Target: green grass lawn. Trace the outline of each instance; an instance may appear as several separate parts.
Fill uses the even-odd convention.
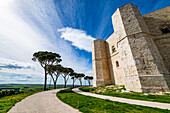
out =
[[[35,94],[33,93],[41,92],[39,91],[32,91],[30,92],[26,92],[15,95],[3,97],[4,98],[0,98],[0,113],[5,113],[9,111],[10,109],[11,108],[18,102],[30,95]]]
[[[128,104],[117,102],[110,101],[108,100],[100,99],[92,97],[86,96],[79,94],[78,94],[74,92],[70,89],[65,89],[67,90],[63,90],[57,93],[57,97],[62,101],[67,104],[75,108],[84,113],[126,113],[124,112],[129,113],[170,113],[170,111],[169,110],[165,110],[156,108],[153,108],[141,106]]]
[[[121,92],[121,90],[125,90],[126,89],[122,86],[111,85],[110,87],[108,86],[92,87],[85,87],[79,88],[80,90],[93,93],[105,95],[117,97],[127,98],[132,99],[143,100],[157,102],[170,103],[170,94],[166,94],[160,95],[156,94],[146,93],[130,92]]]

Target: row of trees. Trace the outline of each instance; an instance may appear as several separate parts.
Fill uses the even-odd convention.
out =
[[[6,91],[8,90],[4,91],[0,91],[0,98],[7,96],[13,95],[19,93],[14,91],[15,90]]]
[[[76,80],[79,80],[80,82],[81,87],[82,85],[82,78],[83,78],[88,81],[88,82],[90,86],[90,82],[93,78],[94,77],[86,76],[82,73],[78,73],[74,72],[74,70],[72,68],[64,67],[63,66],[59,64],[62,60],[60,55],[59,54],[45,51],[38,51],[40,52],[35,52],[33,55],[33,56],[32,60],[34,61],[38,61],[40,63],[41,67],[43,67],[45,73],[44,90],[46,90],[47,84],[47,75],[50,75],[53,81],[54,85],[54,89],[56,89],[57,79],[58,81],[59,76],[62,76],[64,80],[64,85],[65,89],[69,78],[70,76],[73,82],[73,86],[74,88],[74,84]]]

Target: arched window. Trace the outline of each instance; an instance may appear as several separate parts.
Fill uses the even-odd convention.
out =
[[[120,62],[116,61],[116,67],[119,67],[119,63]]]

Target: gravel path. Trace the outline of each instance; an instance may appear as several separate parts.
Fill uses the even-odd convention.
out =
[[[13,107],[12,108],[8,113],[80,113],[79,111],[73,108],[59,100],[56,96],[56,93],[60,90],[62,89],[57,89],[55,90],[46,91],[38,93],[37,93],[28,97],[24,99],[20,102],[18,103]]]
[[[97,97],[95,98],[105,99],[109,100],[114,101],[125,103],[139,105],[143,106],[152,107],[163,109],[167,109],[170,110],[170,104],[166,103],[154,102],[145,101],[139,100],[129,99],[116,97],[108,96],[101,95],[92,93],[85,92],[78,89],[79,88],[74,88],[73,91],[80,94],[88,96]]]

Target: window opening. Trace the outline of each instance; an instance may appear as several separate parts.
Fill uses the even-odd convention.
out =
[[[119,67],[119,63],[120,62],[116,61],[116,67]]]
[[[161,29],[162,33],[169,33],[170,31],[168,28],[163,28],[165,29]]]
[[[114,46],[112,46],[112,53],[116,51],[116,50]]]
[[[161,30],[163,34],[168,33],[170,33],[170,24],[165,24],[167,25],[163,25],[160,27],[160,31]]]

